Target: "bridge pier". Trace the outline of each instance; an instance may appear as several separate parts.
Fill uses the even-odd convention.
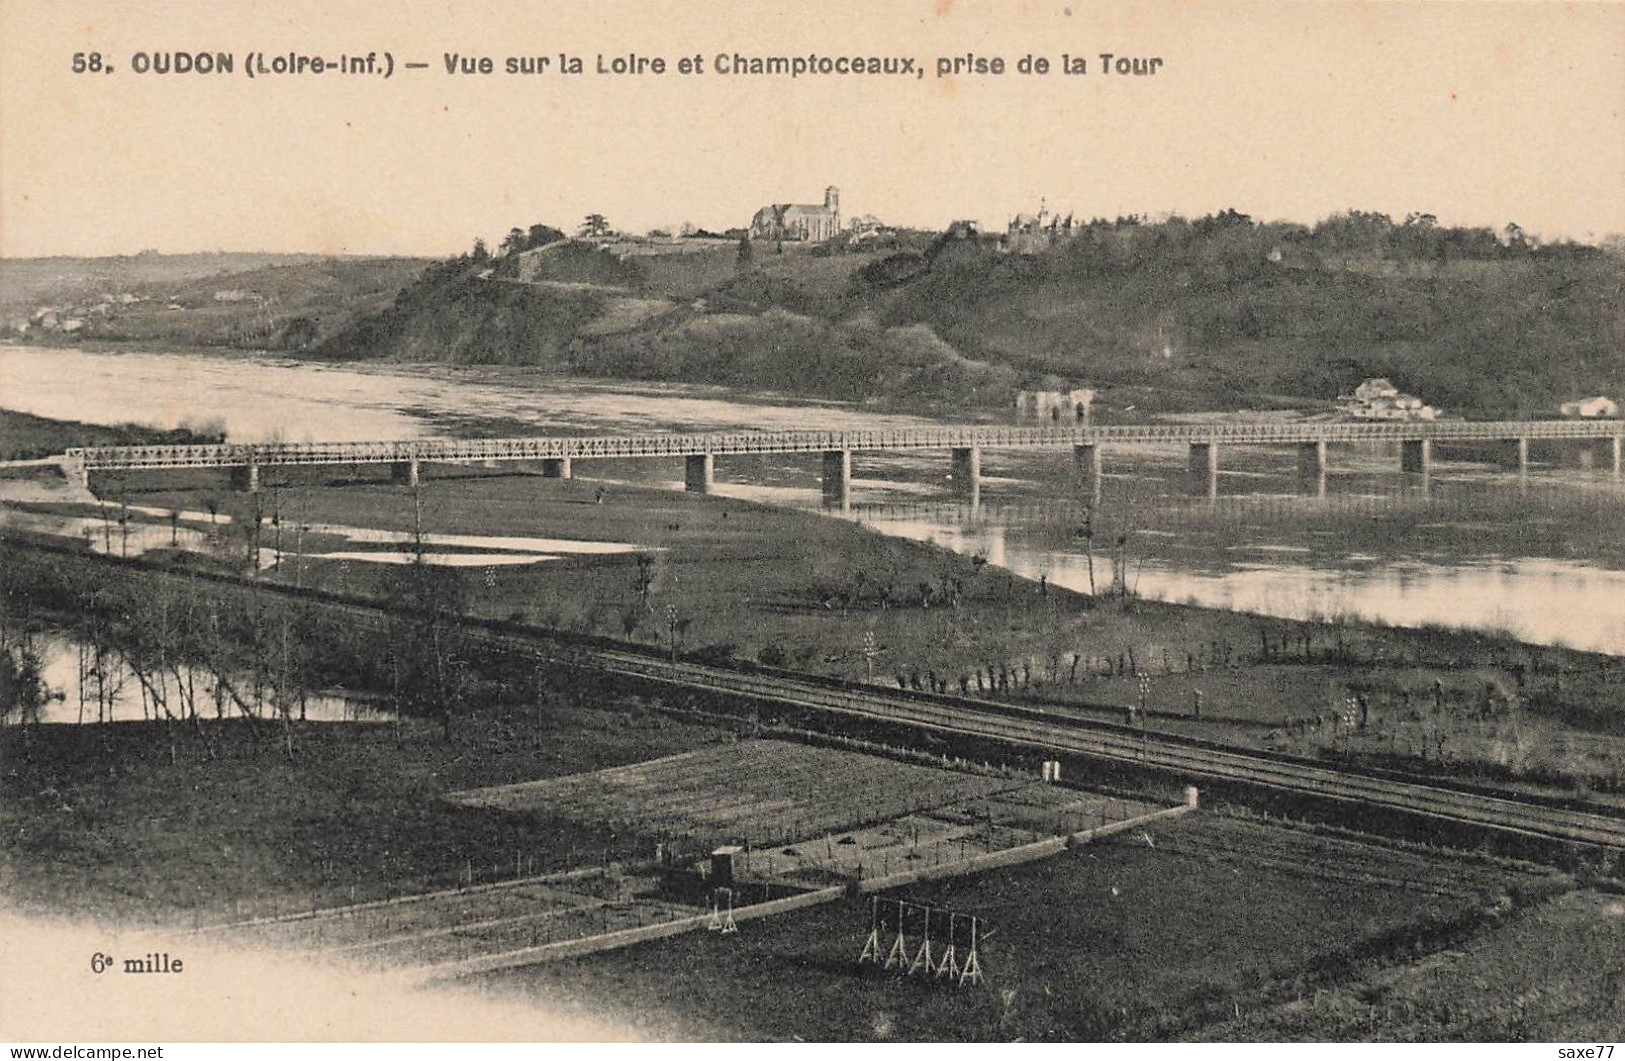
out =
[[[1190,486],[1192,494],[1214,500],[1218,497],[1218,444],[1210,442],[1192,442],[1189,448],[1189,468]]]
[[[572,457],[560,457],[558,458],[542,458],[541,463],[541,475],[546,478],[569,479],[573,478]]]
[[[1326,441],[1299,443],[1298,479],[1300,492],[1320,498],[1325,497],[1326,493],[1328,462]]]
[[[1518,477],[1520,481],[1527,479],[1529,468],[1529,439],[1525,437],[1520,437],[1511,441],[1511,451],[1514,459]]]
[[[1103,495],[1102,471],[1103,465],[1101,449],[1097,444],[1082,444],[1074,446],[1074,480],[1077,497],[1092,508],[1099,506]]]
[[[952,448],[951,461],[951,476],[953,483],[953,494],[956,500],[964,502],[974,508],[979,506],[980,476],[980,448],[976,446]]]
[[[685,455],[685,473],[684,482],[686,491],[705,494],[710,492],[714,483],[714,455],[709,453]]]
[[[837,508],[843,513],[849,511],[851,496],[851,452],[847,450],[830,450],[823,453],[822,474],[822,500],[826,507]]]
[[[414,488],[418,486],[420,481],[420,461],[416,459],[406,460],[390,464],[391,481],[398,484],[403,484]]]
[[[233,467],[230,472],[230,484],[232,489],[252,493],[258,492],[260,483],[259,468],[257,462],[250,460],[246,465]]]
[[[1622,439],[1622,435],[1615,435],[1610,438],[1611,458],[1611,470],[1612,476],[1615,480],[1622,478]]]
[[[1401,468],[1404,473],[1417,474],[1426,477],[1430,475],[1432,462],[1432,442],[1428,439],[1411,439],[1401,441]]]

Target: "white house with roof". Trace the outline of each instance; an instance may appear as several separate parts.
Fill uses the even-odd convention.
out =
[[[1564,403],[1559,408],[1560,415],[1566,418],[1616,418],[1620,415],[1618,403],[1604,396],[1595,396]]]
[[[1435,420],[1440,410],[1424,403],[1420,398],[1400,392],[1388,379],[1379,377],[1365,379],[1352,393],[1338,397],[1339,412],[1357,419],[1376,420]]]

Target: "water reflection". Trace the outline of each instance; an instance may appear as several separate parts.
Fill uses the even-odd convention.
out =
[[[461,567],[490,566],[519,566],[560,559],[556,556],[542,554],[484,553],[456,553],[424,552],[423,562],[432,566]],[[415,563],[418,555],[414,552],[373,550],[369,551],[298,553],[282,553],[282,562],[287,562],[291,557],[301,555],[308,559],[330,561],[352,561],[401,565]],[[273,560],[262,557],[262,564],[269,565]]]
[[[105,653],[98,662],[95,652],[75,639],[59,633],[36,634],[32,642],[41,664],[41,672],[49,698],[37,716],[41,723],[66,723],[125,722],[161,719],[169,716],[116,653]],[[242,708],[219,691],[209,673],[182,665],[162,677],[160,692],[172,713],[186,718],[193,709],[201,719],[241,717]],[[380,708],[377,700],[355,694],[334,691],[307,695],[291,709],[294,717],[313,722],[381,722],[393,720],[393,714]],[[261,703],[255,708],[260,717],[274,717],[270,690],[262,690]],[[251,694],[253,683],[242,676],[232,676],[231,685]]]
[[[1122,554],[1105,545],[1096,548],[1092,563],[1081,542],[1061,548],[1023,538],[1021,529],[1002,523],[951,524],[926,520],[873,521],[874,529],[984,558],[1024,576],[1083,592],[1105,592],[1119,580],[1131,592],[1147,598],[1302,620],[1361,619],[1405,627],[1436,626],[1507,634],[1520,640],[1625,655],[1625,572],[1574,561],[1537,558],[1457,560],[1439,564],[1415,558],[1380,561],[1369,554],[1330,552],[1317,563],[1293,559],[1314,554],[1308,547],[1255,544],[1230,548],[1261,555],[1256,560],[1230,559],[1218,564],[1184,563],[1137,549]]]
[[[1616,530],[1625,518],[1625,487],[1584,448],[1537,445],[1531,475],[1521,481],[1485,455],[1439,446],[1427,484],[1401,473],[1398,445],[1332,446],[1324,496],[1302,492],[1294,447],[1224,447],[1216,500],[1192,499],[1185,445],[1110,446],[1104,454],[1103,501],[1094,512],[1097,587],[1111,585],[1114,537],[1128,535],[1132,564],[1121,576],[1142,594],[1285,616],[1348,615],[1401,624],[1433,623],[1505,630],[1531,640],[1625,654],[1625,541]],[[6,406],[53,417],[86,421],[131,420],[173,426],[189,415],[221,418],[233,440],[345,440],[470,435],[777,428],[886,428],[927,422],[835,403],[769,401],[712,388],[562,380],[518,370],[322,366],[258,357],[0,347]],[[985,452],[980,512],[953,503],[946,452],[854,453],[851,516],[886,533],[926,539],[1032,576],[1086,589],[1089,581],[1070,450]],[[723,496],[817,510],[822,505],[819,454],[720,458],[715,492]],[[210,547],[214,519],[188,511],[173,525],[59,517],[55,526],[105,552]],[[573,553],[632,551],[637,545],[471,536],[430,536],[438,562],[484,566],[541,562]],[[407,535],[361,528],[324,527],[319,532],[339,540],[308,544],[313,558],[403,563]],[[682,489],[674,460],[581,460],[578,476]],[[292,555],[266,548],[261,563]]]
[[[227,515],[101,502],[102,516],[92,517],[33,511],[0,504],[0,531],[8,528],[80,540],[100,554],[129,557],[167,548],[208,554],[234,548],[229,539],[235,520]],[[419,537],[407,532],[324,523],[286,524],[281,535],[267,532],[261,543],[260,566],[266,569],[303,555],[306,559],[401,564],[415,561]],[[617,555],[641,550],[637,545],[613,542],[532,537],[425,533],[420,535],[424,562],[438,566],[512,566],[556,560],[563,555]],[[298,548],[308,538],[334,538],[352,544],[408,546],[412,549],[338,550]],[[274,527],[267,517],[261,526]],[[208,520],[206,528],[193,525]]]

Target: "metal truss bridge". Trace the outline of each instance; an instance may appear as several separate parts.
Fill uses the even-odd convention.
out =
[[[1521,471],[1526,471],[1530,440],[1569,440],[1609,445],[1614,473],[1619,475],[1625,420],[1543,420],[1539,421],[1275,421],[1099,426],[1037,426],[975,425],[840,431],[760,431],[388,441],[126,446],[71,449],[63,460],[80,473],[141,469],[196,468],[240,468],[240,484],[255,490],[260,469],[279,466],[390,464],[401,480],[416,482],[420,463],[540,462],[544,475],[569,478],[573,460],[603,458],[684,458],[687,488],[701,492],[710,489],[717,455],[784,453],[823,453],[825,498],[847,504],[853,452],[950,450],[956,494],[974,503],[980,479],[980,452],[985,449],[1074,448],[1081,486],[1098,496],[1102,447],[1154,443],[1189,445],[1191,473],[1200,492],[1216,493],[1219,448],[1224,445],[1297,445],[1305,478],[1324,480],[1327,443],[1401,443],[1403,470],[1427,474],[1433,443],[1514,443]]]
[[[412,461],[453,462],[565,459],[673,457],[709,455],[956,449],[1030,449],[1088,445],[1158,443],[1266,445],[1304,443],[1514,441],[1520,439],[1609,439],[1625,435],[1625,421],[1273,422],[1077,427],[956,426],[854,431],[762,431],[614,436],[561,436],[493,439],[129,446],[71,449],[66,454],[90,471],[163,468],[392,463]]]

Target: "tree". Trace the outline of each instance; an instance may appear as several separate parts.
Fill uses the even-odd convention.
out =
[[[392,654],[392,676],[398,710],[440,719],[445,740],[450,740],[453,720],[466,699],[471,678],[459,622],[467,603],[466,587],[455,569],[429,563],[422,523],[422,495],[414,488],[414,525],[411,562],[391,569],[385,583],[385,597],[391,612],[389,635]]]
[[[526,240],[527,249],[533,249],[566,239],[565,233],[558,229],[548,225],[537,223],[530,226],[527,233]]]
[[[607,235],[611,232],[610,225],[604,215],[597,213],[589,213],[584,219],[577,234],[587,238],[594,238]]]
[[[38,724],[40,710],[49,697],[42,675],[43,667],[31,636],[25,633],[14,645],[0,645],[0,721],[14,714],[24,726]]]
[[[500,253],[504,255],[514,254],[527,248],[527,237],[525,231],[516,226],[510,229],[508,233],[499,246]]]
[[[476,238],[473,247],[471,256],[473,261],[477,263],[483,263],[489,260],[491,256],[486,244],[483,238]]]

